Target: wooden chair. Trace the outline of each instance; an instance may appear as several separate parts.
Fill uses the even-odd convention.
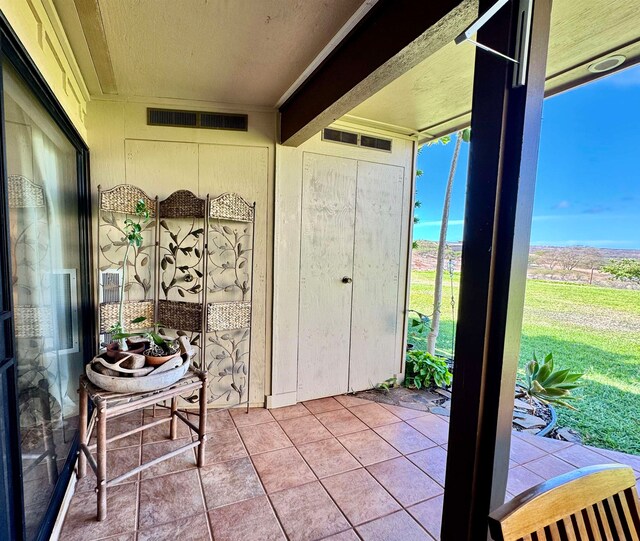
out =
[[[496,541],[639,541],[640,523],[640,510],[634,472],[630,467],[619,465],[599,465],[579,469],[544,482],[522,493],[490,514],[489,519],[490,533]]]

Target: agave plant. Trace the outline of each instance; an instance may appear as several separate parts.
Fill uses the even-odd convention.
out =
[[[528,362],[525,368],[525,380],[523,384],[524,394],[530,401],[535,397],[543,403],[562,406],[575,410],[576,408],[566,401],[576,399],[570,392],[581,386],[582,382],[578,381],[584,373],[572,372],[568,369],[558,370],[554,369],[553,353],[545,355],[544,361],[539,362],[534,353],[532,360]]]

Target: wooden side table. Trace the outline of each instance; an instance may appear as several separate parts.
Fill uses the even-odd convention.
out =
[[[86,475],[86,467],[87,461],[97,476],[97,513],[99,522],[107,517],[107,488],[151,466],[197,447],[197,467],[204,465],[205,454],[207,403],[206,395],[207,383],[207,373],[191,368],[186,375],[172,386],[151,392],[133,393],[121,393],[106,391],[93,385],[83,374],[80,378],[79,398],[80,402],[80,425],[79,429],[80,445],[77,474],[78,480]],[[107,447],[109,443],[164,423],[170,423],[169,435],[173,441],[177,438],[177,421],[185,422],[198,436],[197,440],[154,459],[110,480],[107,479]],[[157,402],[171,400],[171,415],[149,423],[107,439],[107,423],[109,419],[151,406],[155,407]],[[188,419],[185,411],[178,410],[178,397],[184,393],[199,391],[199,421],[197,426]],[[97,438],[95,444],[89,444],[92,433],[97,424]],[[88,420],[88,400],[93,403],[94,407],[90,420]],[[96,448],[96,461],[90,452]]]

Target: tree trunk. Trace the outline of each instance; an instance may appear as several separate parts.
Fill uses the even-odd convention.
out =
[[[442,288],[444,269],[446,239],[453,182],[457,166],[458,158],[462,141],[462,133],[458,131],[455,146],[445,194],[440,234],[437,255],[433,312],[431,323],[431,328],[427,338],[427,350],[431,355],[435,354],[436,341],[438,336],[441,311],[442,293]]]

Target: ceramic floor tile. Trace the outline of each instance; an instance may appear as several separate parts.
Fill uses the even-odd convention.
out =
[[[270,498],[288,537],[292,541],[311,541],[321,539],[349,529],[350,525],[318,481],[275,493]]]
[[[334,436],[339,436],[367,429],[368,427],[347,409],[341,409],[317,414],[316,417]]]
[[[108,448],[107,455],[107,478],[112,479],[121,475],[140,465],[140,447],[126,447],[128,448],[112,449]],[[86,472],[86,476],[78,480],[75,489],[75,493],[86,491],[94,491],[97,484],[96,476],[91,467],[87,463]],[[139,481],[139,473],[122,481],[120,485]],[[39,479],[33,483],[40,483]],[[95,453],[93,453],[94,458],[95,460]]]
[[[175,521],[151,528],[138,531],[137,541],[208,541],[212,540],[209,530],[208,520],[206,514],[201,514],[194,516],[183,517]]]
[[[381,403],[382,408],[383,407],[401,419],[406,420],[415,418],[423,416],[428,414],[429,412],[424,411],[400,406]]]
[[[107,439],[111,438],[119,434],[127,432],[141,426],[142,422],[142,411],[138,411],[120,416],[116,418],[111,418],[107,419]],[[141,432],[139,432],[109,443],[108,446],[109,450],[126,447],[136,446],[140,445],[141,437]],[[97,423],[93,430],[90,444],[95,444],[97,435]]]
[[[243,427],[238,428],[241,437],[246,445],[248,451],[251,455],[292,446],[291,442],[277,422],[273,422]]]
[[[280,425],[294,445],[298,445],[311,442],[318,441],[324,439],[331,438],[332,434],[311,414],[306,416],[293,418],[281,421]]]
[[[268,493],[290,488],[316,480],[315,476],[298,451],[292,447],[286,448],[253,456],[253,461],[256,469]]]
[[[415,504],[443,493],[443,488],[411,462],[404,457],[398,458],[375,464],[367,468],[380,484],[405,507]]]
[[[339,395],[334,397],[340,404],[347,408],[353,407],[355,406],[371,404],[373,401],[361,398],[350,395]]]
[[[511,442],[510,455],[510,459],[519,464],[523,464],[542,457],[546,455],[546,452],[538,447],[531,444],[518,437],[512,437]]]
[[[546,480],[523,466],[517,466],[517,467],[510,469],[508,474],[507,491],[515,495],[517,495],[526,490]]]
[[[215,509],[209,512],[210,523],[215,541],[285,541],[285,537],[267,497],[261,496]]]
[[[151,428],[144,430],[142,436],[142,443],[144,444],[162,441],[170,441],[170,421],[167,421]],[[177,439],[188,438],[191,436],[191,429],[184,423],[178,419],[177,424]],[[145,412],[144,424],[149,424],[162,419],[168,419],[169,417],[167,410],[162,410],[156,414],[155,418]]]
[[[602,455],[582,446],[574,445],[573,446],[563,449],[554,453],[555,456],[579,468],[594,465],[610,463],[611,461]]]
[[[205,514],[200,483],[197,470],[193,469],[181,472],[143,480],[140,483],[139,516],[138,525],[139,529],[151,528],[163,524],[176,521],[184,517],[185,509],[188,509],[189,514]]]
[[[441,495],[406,509],[427,531],[434,539],[440,539],[440,533],[442,521],[442,513],[444,497],[445,496]]]
[[[559,475],[573,471],[577,468],[576,467],[558,458],[551,455],[547,455],[543,457],[527,463],[523,466],[544,479],[550,479]]]
[[[402,420],[377,403],[370,403],[370,404],[358,406],[350,408],[350,411],[371,428],[399,422]]]
[[[228,410],[217,411],[213,409],[209,409],[207,412],[206,428],[207,434],[219,431],[233,429],[236,427]],[[193,424],[197,426],[199,425],[199,415],[191,413],[187,416]],[[196,433],[192,431],[192,435]],[[246,411],[245,409],[240,411]]]
[[[615,462],[627,465],[633,468],[636,473],[636,476],[640,475],[640,456],[627,454],[621,452],[610,450],[595,448],[587,446],[587,448],[605,457],[609,460],[615,461]]]
[[[228,460],[240,458],[247,456],[247,453],[240,437],[236,429],[234,428],[228,430],[223,430],[207,434],[207,440],[205,448],[205,465],[211,464]]]
[[[428,535],[422,527],[405,511],[400,511],[357,527],[357,531],[363,541],[395,541],[401,539],[404,541],[432,541],[432,537]]]
[[[343,407],[334,397],[329,397],[303,402],[305,406],[311,413],[316,414],[339,409]]]
[[[374,431],[399,451],[404,454],[411,453],[434,447],[437,445],[437,444],[405,422],[399,422],[374,428]]]
[[[74,495],[65,519],[60,538],[66,541],[86,541],[90,539],[99,539],[109,536],[124,534],[134,531],[136,526],[136,506],[138,483],[118,486],[108,489],[107,496],[107,518],[101,522],[97,522],[97,503],[96,494],[92,492],[84,492]]]
[[[356,458],[365,466],[400,456],[399,453],[390,445],[374,432],[371,430],[367,430],[339,437],[338,439],[351,454]]]
[[[263,495],[264,491],[257,474],[249,457],[213,464],[199,468],[205,500],[205,504],[208,510]]]
[[[440,445],[445,444],[448,440],[449,424],[441,418],[432,414],[427,414],[420,417],[407,420],[407,423],[427,437]]]
[[[262,408],[250,408],[249,413],[246,413],[246,408],[233,408],[235,409],[228,410],[233,420],[237,427],[242,427],[255,425],[275,421],[269,410]]]
[[[333,499],[352,524],[357,525],[391,513],[400,509],[399,505],[377,481],[364,469],[358,469],[320,480]]]
[[[309,410],[301,403],[293,405],[269,410],[272,415],[276,420],[281,421],[287,419],[304,416],[310,414]]]
[[[332,438],[299,446],[298,450],[302,455],[317,476],[320,478],[359,468],[361,465],[340,443],[337,439]]]
[[[514,431],[512,437],[518,438],[539,448],[549,453],[553,453],[559,450],[574,445],[570,442],[544,437],[537,436],[523,432]]]
[[[325,538],[321,541],[360,541],[360,539],[354,530],[348,530]]]
[[[190,449],[172,458],[161,462],[141,472],[142,479],[173,473],[196,467],[196,462],[193,448]],[[142,446],[142,463],[146,463],[176,449],[192,443],[191,437],[182,439],[152,443]]]
[[[445,482],[447,452],[439,446],[412,454],[406,456],[407,460],[408,459],[425,472],[442,486],[444,486]]]

